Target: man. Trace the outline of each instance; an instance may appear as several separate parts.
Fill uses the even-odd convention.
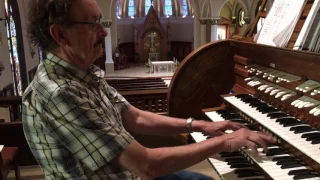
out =
[[[147,180],[157,178],[167,179],[171,176],[190,176],[189,179],[209,179],[206,177],[185,172],[177,172],[201,161],[216,153],[223,151],[234,151],[245,146],[256,152],[256,143],[266,149],[268,143],[274,142],[272,137],[245,129],[239,124],[229,122],[211,123],[203,121],[189,121],[189,129],[218,137],[199,143],[177,147],[149,149],[136,142],[129,132],[152,135],[169,135],[187,133],[187,120],[162,116],[140,110],[132,106],[114,89],[108,85],[104,79],[104,72],[91,64],[102,54],[102,43],[107,33],[100,22],[102,16],[99,8],[95,0],[32,0],[29,5],[29,33],[33,43],[42,47],[47,53],[46,59],[39,65],[34,79],[25,92],[23,98],[23,123],[26,138],[33,153],[45,173],[46,179],[143,179]],[[221,133],[227,129],[231,129],[237,131],[227,135]],[[163,176],[171,173],[175,174]]]

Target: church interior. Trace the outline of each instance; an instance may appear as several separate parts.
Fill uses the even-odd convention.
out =
[[[267,16],[276,0],[96,0],[101,8],[103,26],[107,32],[103,46],[104,54],[93,63],[104,70],[107,82],[116,89],[133,105],[143,110],[155,112],[159,114],[184,118],[192,117],[209,120],[213,111],[219,111],[233,103],[220,97],[224,94],[253,94],[265,101],[277,106],[308,122],[316,133],[314,143],[319,145],[320,109],[320,76],[316,69],[320,67],[320,59],[319,52],[308,52],[311,48],[296,46],[301,37],[300,32],[305,31],[304,27],[309,27],[308,31],[311,35],[304,37],[319,48],[320,36],[318,23],[320,19],[319,1],[313,0],[303,1],[301,13],[296,18],[297,23],[294,27],[284,47],[279,48],[266,45],[256,45],[255,39],[263,33],[262,29]],[[0,0],[0,23],[0,151],[2,156],[1,145],[20,149],[15,154],[16,158],[7,169],[0,165],[0,179],[16,179],[17,175],[23,179],[44,179],[43,173],[34,160],[24,139],[21,123],[21,96],[28,85],[32,80],[37,69],[37,65],[45,58],[45,54],[41,48],[33,45],[28,38],[27,27],[27,13],[29,0]],[[196,142],[196,134],[191,136],[186,134],[163,138],[147,137],[136,134],[135,137],[144,145],[150,147],[173,146]],[[217,179],[238,179],[221,170],[219,173],[219,165],[215,166],[215,161],[207,160],[189,168],[189,170],[199,172]],[[315,159],[305,151],[306,158],[298,156],[319,174],[319,153]],[[262,92],[267,90],[271,91],[277,89],[281,92],[282,100],[265,96]],[[307,101],[306,105],[307,109],[292,109],[294,100]],[[274,132],[262,126],[261,131],[271,133]],[[266,179],[282,179],[273,177],[267,173]],[[316,23],[306,25],[310,18]],[[310,111],[314,111],[313,115],[304,115]],[[313,11],[317,11],[314,16],[308,15]],[[294,145],[294,152],[301,150]],[[278,78],[277,83],[272,83],[274,78]],[[285,138],[279,137],[283,141],[290,143]],[[257,123],[249,121],[248,126]],[[256,178],[262,178],[263,174],[259,174]],[[302,90],[307,87],[306,93]]]

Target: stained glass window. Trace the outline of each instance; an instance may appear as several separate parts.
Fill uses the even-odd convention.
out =
[[[11,66],[13,77],[14,94],[15,96],[17,95],[22,96],[22,89],[21,72],[18,54],[17,39],[17,35],[15,25],[16,27],[15,22],[12,15],[12,8],[10,4],[8,4],[8,0],[5,0],[5,10],[7,33],[8,41]]]
[[[187,0],[182,0],[182,15],[187,16],[188,16],[188,7]]]
[[[145,3],[145,14],[147,14],[151,6],[152,5],[151,0],[146,0]]]
[[[165,0],[165,14],[168,16],[172,16],[172,0]]]
[[[129,0],[128,12],[128,16],[134,16],[134,10],[135,12],[134,4],[134,0]]]
[[[120,11],[119,4],[119,0],[117,0],[116,5],[116,16],[119,17],[120,15],[119,9]]]

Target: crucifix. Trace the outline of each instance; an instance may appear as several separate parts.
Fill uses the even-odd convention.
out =
[[[156,37],[156,33],[154,32],[152,32],[148,37],[152,38],[151,39],[151,47],[150,50],[151,48],[151,53],[154,49],[154,38]]]

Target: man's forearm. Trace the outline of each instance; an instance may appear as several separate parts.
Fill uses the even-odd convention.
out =
[[[164,148],[150,149],[148,153],[151,157],[151,168],[150,166],[152,176],[156,176],[171,173],[183,169],[187,168],[197,163],[198,163],[207,158],[224,150],[223,140],[219,138],[212,138],[212,139],[198,143],[193,144],[189,145],[170,148]]]
[[[184,133],[187,133],[187,123],[186,119],[174,118],[160,115],[144,111],[140,111],[139,116],[137,119],[135,128],[134,129],[135,132],[141,134],[151,135],[166,136]],[[194,131],[201,131],[202,127],[205,126],[206,122],[202,121],[193,121],[192,123],[192,127]]]

